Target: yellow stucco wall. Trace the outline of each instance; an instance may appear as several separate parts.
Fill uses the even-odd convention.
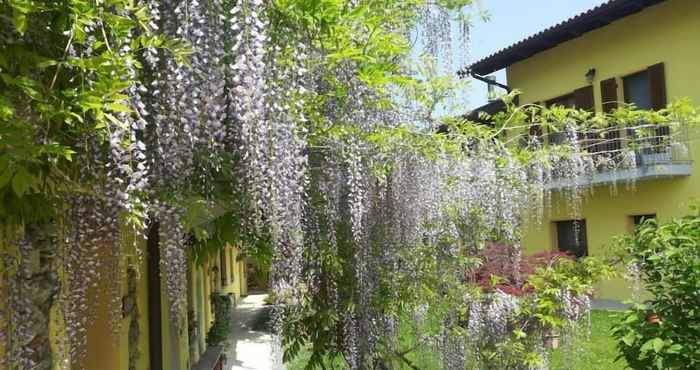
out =
[[[93,316],[87,335],[87,355],[82,365],[86,369],[115,370],[128,370],[128,356],[129,351],[128,334],[130,317],[122,319],[119,333],[114,333],[109,320],[109,309],[111,305],[106,295],[98,293],[106,290],[110,285],[119,284],[123,295],[127,287],[126,264],[122,264],[120,280],[106,279],[101,280],[97,288],[91,289],[89,303]],[[163,369],[181,370],[190,369],[187,332],[187,320],[183,321],[178,329],[170,318],[167,290],[165,279],[161,279],[162,323]],[[149,359],[148,272],[145,241],[141,240],[137,243],[141,251],[141,256],[136,287],[137,302],[139,315],[139,332],[137,370],[149,370],[150,363]]]
[[[613,77],[619,77],[643,70],[649,66],[661,62],[665,63],[666,87],[669,102],[684,97],[690,97],[695,105],[700,103],[700,0],[669,0],[543,52],[515,64],[507,69],[508,84],[522,91],[521,104],[541,102],[570,92],[587,84],[585,74],[591,68],[598,70],[593,82],[596,110],[601,111],[600,81]],[[691,141],[690,152],[694,160],[692,176],[672,179],[639,181],[633,189],[627,189],[624,184],[619,184],[615,195],[609,186],[596,187],[583,204],[581,215],[586,220],[589,255],[604,255],[609,249],[611,238],[629,231],[629,215],[655,213],[661,222],[685,214],[692,198],[700,198],[700,144]],[[523,244],[527,252],[557,249],[551,221],[571,219],[571,210],[562,203],[555,194],[550,213],[539,227],[532,224],[526,227]],[[602,284],[597,291],[597,297],[608,299],[628,299],[630,291],[625,281],[618,279]],[[618,98],[623,101],[622,83],[618,80]],[[693,130],[690,136],[696,139],[700,136],[699,130]]]
[[[224,250],[226,262],[229,264],[226,270],[229,276],[227,278],[227,284],[223,286],[223,293],[234,293],[237,303],[241,297],[247,294],[245,287],[247,283],[245,271],[245,260],[243,259],[239,260],[240,254],[240,249],[229,245]],[[233,279],[230,278],[230,272],[233,271]]]
[[[110,310],[113,304],[108,293],[111,285],[116,284],[123,286],[126,279],[122,273],[123,281],[114,281],[110,279],[101,279],[95,287],[91,287],[88,291],[88,300],[92,317],[88,319],[86,355],[81,366],[85,369],[119,370],[127,367],[128,361],[128,342],[121,339],[127,339],[121,334],[128,328],[128,324],[122,325],[119,332],[115,334],[113,325],[110,321]],[[121,324],[126,324],[126,320],[121,320]]]
[[[110,322],[110,309],[115,306],[107,293],[110,287],[118,286],[122,297],[127,293],[127,258],[138,263],[136,290],[139,330],[137,370],[148,370],[150,365],[149,352],[148,281],[148,265],[146,255],[146,242],[140,239],[135,242],[127,234],[123,243],[136,246],[120,264],[118,276],[100,280],[97,286],[88,289],[88,303],[91,316],[88,320],[86,356],[76,368],[107,370],[127,370],[129,362],[129,349],[128,336],[131,317],[122,318],[120,329],[116,333]],[[165,279],[161,279],[163,362],[163,368],[168,370],[189,369],[197,360],[206,347],[205,337],[214,320],[210,299],[212,291],[236,294],[237,301],[241,295],[241,286],[245,286],[244,260],[238,260],[239,249],[229,246],[225,249],[226,256],[227,272],[233,271],[233,279],[227,278],[227,284],[222,286],[220,274],[214,276],[212,268],[216,265],[221,272],[219,255],[210,257],[201,265],[192,265],[189,270],[192,283],[188,292],[191,296],[195,315],[198,319],[199,335],[194,358],[190,358],[189,343],[186,319],[178,329],[173,324],[168,311],[167,289]],[[60,308],[56,303],[51,310],[50,332],[55,369],[71,368],[68,363],[61,364],[57,343],[64,342],[61,338],[66,337]],[[103,258],[104,262],[112,260],[106,254]],[[109,252],[110,248],[103,248],[102,253]],[[0,307],[5,304],[5,300],[0,300]],[[4,348],[0,347],[0,355],[3,355]]]
[[[102,290],[106,291],[110,285],[119,284],[122,296],[127,293],[127,283],[126,260],[121,264],[119,280],[103,279],[96,289],[91,289],[89,302],[91,312],[95,315],[88,330],[87,347],[87,355],[83,367],[87,369],[122,370],[128,369],[129,361],[129,344],[128,340],[130,316],[122,319],[118,334],[114,333],[109,320],[109,309],[112,304],[107,296],[97,292]],[[138,346],[139,355],[136,364],[136,370],[147,370],[150,364],[149,353],[148,310],[148,274],[147,261],[145,257],[146,249],[146,244],[144,240],[137,240],[136,247],[139,251],[140,259],[136,253],[136,249],[128,258],[137,263],[136,301],[138,312],[139,333]],[[134,243],[128,237],[123,243]]]

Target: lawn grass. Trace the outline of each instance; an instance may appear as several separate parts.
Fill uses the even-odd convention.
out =
[[[593,310],[591,320],[591,335],[589,341],[582,340],[574,344],[580,348],[575,352],[577,356],[570,356],[571,351],[561,348],[552,352],[550,364],[552,369],[601,370],[621,370],[626,368],[626,364],[623,358],[617,362],[614,361],[618,354],[616,343],[611,334],[611,328],[617,319],[614,316],[618,313],[611,311],[605,311]]]
[[[581,340],[573,344],[579,348],[574,352],[563,346],[552,353],[550,360],[550,369],[555,370],[621,370],[626,369],[626,364],[623,359],[617,362],[614,361],[618,354],[615,340],[611,336],[611,328],[615,321],[615,312],[594,310],[591,317],[591,332],[590,341]],[[311,353],[307,349],[300,351],[299,355],[291,362],[286,365],[288,370],[304,370]],[[409,356],[416,364],[420,364],[419,368],[427,370],[434,370],[426,363],[434,363],[435,359],[429,359],[424,354],[419,356]],[[335,361],[334,366],[328,366],[329,369],[344,369],[341,361]]]

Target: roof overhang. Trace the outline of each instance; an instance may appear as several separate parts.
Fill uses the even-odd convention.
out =
[[[667,0],[610,0],[598,6],[524,39],[474,63],[461,72],[465,74],[469,72],[483,76],[505,68],[515,63],[528,58],[538,53],[552,48],[560,44],[578,37],[588,32],[605,26],[615,21]]]

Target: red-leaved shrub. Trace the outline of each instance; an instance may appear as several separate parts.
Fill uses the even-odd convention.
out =
[[[528,256],[524,255],[517,258],[517,249],[502,243],[495,243],[491,242],[477,256],[483,261],[480,266],[471,270],[468,275],[468,279],[479,285],[487,292],[497,289],[507,294],[518,296],[531,292],[531,287],[524,285],[528,278],[538,268],[554,264],[558,260],[564,258],[569,259],[573,257],[563,252],[543,252]]]

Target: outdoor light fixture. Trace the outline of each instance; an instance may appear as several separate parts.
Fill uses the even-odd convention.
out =
[[[586,79],[586,81],[590,84],[592,84],[596,73],[596,69],[594,68],[590,68],[585,75]]]

